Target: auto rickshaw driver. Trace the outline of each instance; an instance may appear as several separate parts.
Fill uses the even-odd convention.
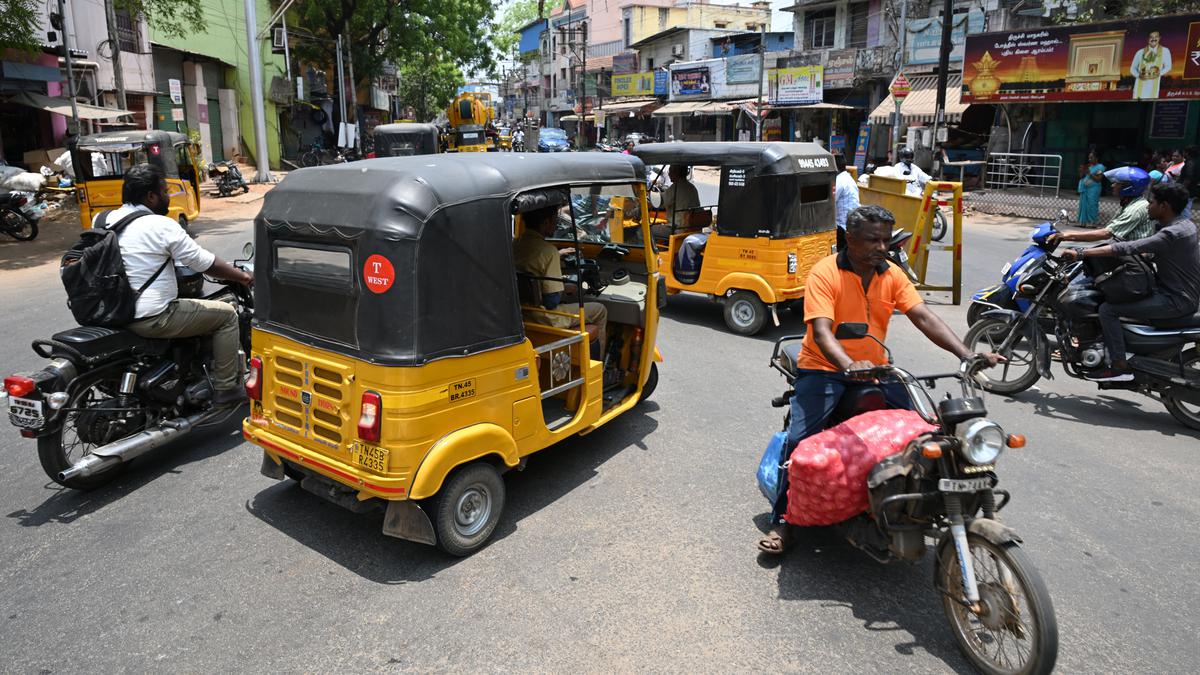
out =
[[[553,310],[562,314],[578,314],[579,302],[562,302],[566,289],[562,279],[561,257],[576,253],[574,248],[557,248],[545,239],[553,236],[558,224],[558,207],[546,207],[523,215],[524,231],[514,244],[514,261],[516,269],[537,279],[541,289],[541,306],[548,310]],[[607,308],[599,302],[583,302],[585,329],[603,350],[605,343],[607,320]],[[538,323],[560,328],[579,328],[579,321],[559,314],[532,312],[530,318]],[[574,296],[579,292],[574,289]]]

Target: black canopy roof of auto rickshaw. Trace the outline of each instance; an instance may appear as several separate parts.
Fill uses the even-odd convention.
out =
[[[436,125],[424,123],[394,123],[376,126],[372,133],[376,155],[380,157],[405,156],[416,154],[435,154],[438,149],[439,130]],[[398,152],[401,147],[404,151]]]
[[[681,164],[693,166],[732,166],[753,167],[756,175],[775,175],[836,172],[831,153],[814,143],[768,142],[672,142],[668,143],[652,143],[637,145],[631,152],[648,164]]]
[[[137,144],[158,143],[165,146],[172,146],[179,143],[186,143],[188,140],[186,135],[180,133],[157,130],[142,131],[132,130],[106,132],[79,137],[77,141],[77,147],[85,150],[95,146],[108,146],[126,144]]]
[[[473,153],[381,158],[293,171],[267,195],[254,227],[260,280],[256,285],[255,321],[263,329],[363,360],[386,365],[420,365],[439,358],[466,355],[522,342],[524,336],[512,256],[512,213],[566,202],[561,188],[570,185],[644,183],[646,170],[639,159],[626,155],[595,153],[541,155],[500,153]],[[317,258],[333,266],[308,273],[292,273]]]

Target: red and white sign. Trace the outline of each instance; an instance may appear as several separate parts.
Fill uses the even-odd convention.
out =
[[[904,99],[911,91],[911,86],[904,73],[899,72],[889,87],[890,92],[895,99]]]
[[[365,263],[363,273],[365,283],[368,289],[377,294],[383,293],[390,289],[395,280],[395,274],[394,267],[388,259],[376,254],[369,256]]]

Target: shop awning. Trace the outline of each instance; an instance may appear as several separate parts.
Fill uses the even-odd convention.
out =
[[[670,103],[653,112],[653,116],[663,116],[690,115],[695,112],[704,108],[713,102],[707,101],[687,101]]]
[[[63,98],[53,97],[26,91],[15,93],[6,100],[11,103],[39,109],[68,117],[72,116],[72,109],[70,100]],[[135,114],[131,111],[112,108],[107,108],[80,103],[75,103],[80,119],[96,120],[112,119]]]
[[[621,101],[608,104],[599,108],[602,111],[607,115],[614,114],[622,114],[640,111],[650,106],[658,106],[658,99],[640,99],[642,100]]]
[[[902,100],[901,113],[908,123],[919,122],[928,123],[933,122],[936,114],[937,84],[937,76],[911,77],[911,93]],[[945,117],[947,122],[958,122],[967,106],[960,101],[962,82],[962,75],[952,75],[947,78]],[[872,112],[870,116],[871,123],[889,123],[891,113],[895,112],[895,103],[890,94]]]
[[[822,102],[807,104],[783,105],[769,105],[769,110],[855,110],[855,106],[834,103]]]
[[[581,120],[581,116],[577,114],[569,114],[559,118],[559,122],[578,122]],[[593,114],[589,114],[583,117],[584,121],[591,122],[595,121]]]

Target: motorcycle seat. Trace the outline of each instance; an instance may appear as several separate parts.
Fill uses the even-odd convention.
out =
[[[1195,313],[1187,316],[1170,319],[1153,319],[1149,322],[1153,327],[1161,329],[1177,329],[1200,328],[1200,310]]]
[[[53,341],[64,344],[90,359],[100,360],[139,349],[147,351],[156,351],[169,341],[143,338],[127,330],[93,326],[82,326],[57,333],[52,336]]]
[[[797,371],[797,362],[802,349],[802,342],[798,340],[796,341],[787,343],[782,346],[781,351],[783,357],[781,365],[790,373],[794,376]]]

